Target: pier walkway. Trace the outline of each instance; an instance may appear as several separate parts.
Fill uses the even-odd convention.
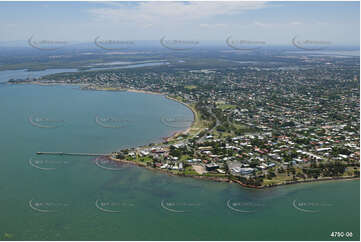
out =
[[[60,155],[77,156],[107,156],[111,154],[102,154],[86,153],[73,153],[57,152],[38,152],[35,154],[40,155]]]

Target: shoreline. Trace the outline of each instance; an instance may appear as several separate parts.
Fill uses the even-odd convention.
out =
[[[236,183],[244,188],[255,189],[259,190],[263,189],[274,188],[289,185],[304,184],[311,183],[309,184],[321,182],[343,181],[356,180],[360,180],[360,177],[327,177],[318,179],[306,180],[291,181],[287,182],[264,186],[257,186],[245,184],[237,180],[234,180],[227,177],[217,177],[197,175],[189,175],[175,174],[170,171],[166,169],[161,169],[148,166],[144,164],[138,162],[121,159],[116,159],[110,156],[106,158],[115,162],[130,164],[139,167],[145,168],[151,171],[154,171],[166,174],[170,176],[186,177],[191,178],[216,182]]]
[[[188,104],[178,100],[174,98],[167,95],[163,95],[165,98],[176,102],[181,104],[188,108],[192,112],[193,116],[193,121],[191,125],[185,130],[176,131],[168,137],[166,137],[165,141],[168,142],[173,139],[177,138],[178,136],[182,134],[187,135],[194,127],[198,120],[198,116],[197,112],[193,107]]]
[[[129,164],[133,165],[137,167],[141,167],[147,169],[151,171],[155,171],[166,174],[170,176],[174,176],[183,177],[193,178],[197,179],[206,180],[218,182],[232,182],[227,178],[221,178],[206,176],[189,175],[175,174],[170,171],[166,169],[161,169],[148,166],[145,164],[140,163],[138,162],[121,159],[122,160],[113,158],[110,156],[107,157],[107,158],[112,161],[122,163]]]
[[[343,177],[328,177],[317,179],[309,180],[305,180],[293,181],[284,183],[276,184],[269,186],[265,186],[261,188],[270,188],[274,187],[290,185],[301,184],[310,183],[325,182],[329,181],[330,182],[335,181],[339,181],[356,180],[360,180],[360,177],[354,177],[347,176]]]
[[[188,104],[171,97],[166,93],[156,92],[152,91],[140,90],[129,88],[115,88],[97,87],[92,85],[86,84],[76,84],[56,82],[50,82],[32,81],[28,81],[10,82],[8,81],[3,83],[14,85],[22,85],[26,84],[28,85],[51,86],[77,86],[80,90],[91,91],[105,91],[124,92],[141,93],[145,94],[158,95],[164,96],[167,99],[172,100],[185,106],[192,111],[193,115],[193,121],[191,125],[187,129],[183,129],[176,131],[172,132],[169,136],[162,137],[157,141],[157,144],[161,144],[164,142],[168,142],[176,138],[182,134],[188,134],[195,124],[198,117],[197,112]],[[138,146],[138,147],[147,146],[147,145]]]
[[[128,88],[110,88],[92,87],[90,88],[86,86],[81,88],[83,90],[105,91],[121,91],[137,93],[149,94],[156,95],[160,95],[165,97],[166,99],[171,100],[183,105],[189,109],[192,112],[193,116],[193,121],[191,125],[186,129],[181,129],[177,131],[171,132],[170,136],[162,137],[160,143],[167,142],[169,142],[177,137],[182,134],[187,135],[196,123],[198,119],[198,115],[196,110],[190,105],[175,98],[171,97],[166,93],[156,92],[152,91],[140,90]]]

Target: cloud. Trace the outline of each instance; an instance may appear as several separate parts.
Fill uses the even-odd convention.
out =
[[[290,23],[292,25],[301,25],[303,23],[301,22],[295,21]]]
[[[88,9],[88,12],[99,21],[112,21],[120,23],[140,23],[149,22],[154,23],[168,21],[189,21],[200,20],[218,16],[227,16],[239,14],[243,12],[265,8],[268,2],[185,2],[142,2],[140,3],[135,3],[131,4],[127,3],[111,3],[105,7]]]
[[[291,27],[297,25],[297,26],[301,25],[305,24],[303,23],[298,21],[294,21],[285,23],[272,23],[268,22],[266,23],[258,21],[256,21],[252,23],[257,27],[268,28],[276,28]]]
[[[229,26],[226,24],[200,24],[199,26],[202,28],[210,28],[208,29],[213,28],[221,28],[221,27],[223,28]]]

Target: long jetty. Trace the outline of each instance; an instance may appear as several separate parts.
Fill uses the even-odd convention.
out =
[[[60,155],[77,156],[106,156],[111,154],[102,154],[86,153],[73,153],[57,152],[38,152],[35,154],[40,155]]]

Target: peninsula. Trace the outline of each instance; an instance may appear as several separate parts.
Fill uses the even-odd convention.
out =
[[[342,59],[330,56],[316,56],[299,54],[295,56],[274,56],[275,62],[266,62],[267,57],[258,56],[259,63],[234,64],[234,61],[221,61],[215,56],[207,58],[194,58],[185,62],[177,62],[173,59],[168,61],[175,65],[163,66],[60,73],[29,80],[13,80],[9,83],[62,84],[74,84],[88,90],[125,91],[140,92],[164,95],[189,107],[194,112],[194,121],[183,117],[165,117],[160,120],[163,124],[178,129],[171,137],[164,137],[162,142],[134,148],[115,151],[111,156],[114,161],[131,163],[176,175],[223,181],[231,181],[246,186],[259,188],[285,184],[325,180],[358,178],[360,173],[359,164],[359,74],[358,59],[348,58]],[[229,60],[235,57],[229,54]]]

